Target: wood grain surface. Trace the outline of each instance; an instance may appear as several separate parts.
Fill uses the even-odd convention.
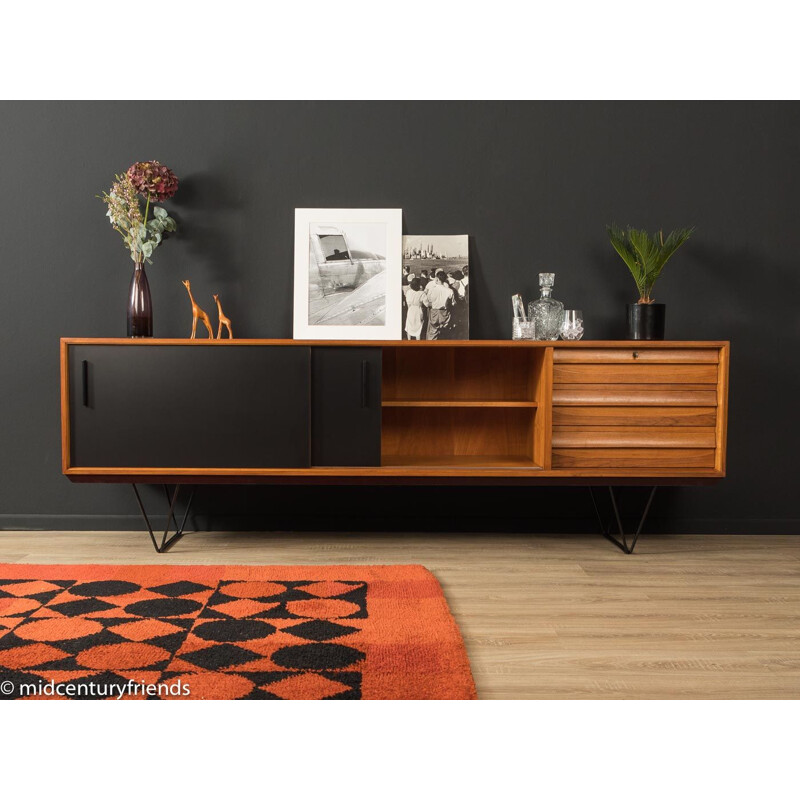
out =
[[[703,349],[679,348],[651,348],[634,346],[612,348],[600,347],[582,349],[556,348],[554,354],[554,363],[712,363],[716,364],[719,360],[719,350],[712,348]]]
[[[718,381],[718,369],[716,364],[646,364],[637,362],[620,364],[554,364],[553,373],[554,384],[564,383],[613,384],[619,383],[640,384],[646,383],[659,384],[670,383],[674,384],[695,383],[716,385]]]
[[[579,448],[660,448],[666,447],[687,448],[714,448],[716,430],[712,427],[680,427],[612,426],[582,426],[562,426],[554,428],[552,441],[554,448],[574,447]]]
[[[712,407],[638,407],[622,406],[556,406],[553,410],[553,426],[567,425],[650,426],[680,427],[687,426],[713,427],[716,423],[716,410]]]
[[[638,385],[624,384],[569,384],[561,383],[554,385],[552,395],[554,405],[614,405],[635,406],[639,405],[702,406],[712,407],[717,405],[717,389],[706,384],[642,384]]]
[[[663,467],[678,467],[686,469],[697,468],[713,468],[715,464],[715,450],[697,448],[631,447],[625,448],[599,447],[579,449],[553,447],[552,464],[554,469],[566,469],[630,467],[639,468],[644,475]]]

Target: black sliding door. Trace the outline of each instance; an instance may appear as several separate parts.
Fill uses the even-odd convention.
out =
[[[310,348],[298,346],[202,345],[74,345],[69,348],[71,464],[76,467],[242,468],[307,467],[309,463]]]
[[[377,347],[316,347],[312,349],[311,466],[379,466],[381,462],[381,384],[382,350]]]

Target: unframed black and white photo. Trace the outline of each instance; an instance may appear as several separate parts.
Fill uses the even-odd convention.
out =
[[[400,282],[401,266],[401,209],[296,209],[295,260],[294,337],[325,339],[400,339],[401,307],[400,294],[396,288]]]
[[[467,235],[405,235],[403,239],[403,275],[402,280],[403,300],[402,317],[403,339],[435,340],[440,339],[469,339],[469,264]]]

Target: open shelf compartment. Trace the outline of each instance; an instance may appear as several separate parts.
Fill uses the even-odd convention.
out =
[[[385,347],[383,356],[382,413],[382,465],[386,467],[497,468],[535,468],[544,466],[536,460],[535,435],[544,357],[542,349],[442,347]]]
[[[475,348],[438,346],[439,347],[384,347],[382,389],[384,404],[422,402],[489,404],[494,402],[509,403],[513,402],[533,404],[537,399],[537,386],[540,378],[543,353],[541,348],[509,348],[497,347]]]
[[[385,407],[383,411],[382,430],[382,466],[452,466],[456,467],[497,466],[534,467],[533,452],[533,426],[535,409],[491,407]]]

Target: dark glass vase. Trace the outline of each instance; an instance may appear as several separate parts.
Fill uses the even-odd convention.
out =
[[[131,338],[138,337],[153,337],[153,316],[150,289],[143,262],[136,262],[135,269],[130,283],[127,314],[127,336]]]

